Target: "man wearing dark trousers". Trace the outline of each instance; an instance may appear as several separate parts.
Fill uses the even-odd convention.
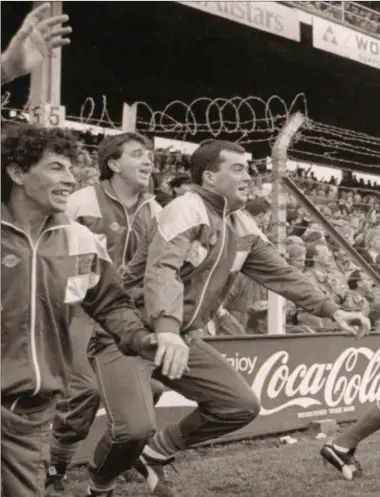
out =
[[[77,346],[74,352],[74,361],[68,391],[58,406],[53,426],[53,436],[51,450],[51,463],[47,480],[47,494],[60,495],[64,490],[65,474],[80,441],[86,438],[97,413],[100,398],[106,411],[108,422],[107,430],[95,448],[93,457],[90,462],[89,489],[91,495],[112,490],[115,478],[132,467],[135,451],[150,432],[146,434],[132,428],[128,418],[133,411],[133,382],[138,382],[138,373],[133,359],[125,357],[117,346],[99,326],[94,326],[86,316],[80,316],[73,322],[73,337]],[[153,144],[145,137],[137,133],[125,133],[105,138],[99,148],[100,183],[77,191],[70,197],[66,214],[71,218],[88,227],[105,246],[118,272],[122,274],[133,257],[139,243],[153,231],[160,208],[153,196],[146,193],[153,166]],[[163,391],[163,385],[152,379],[153,404],[157,403]],[[88,329],[87,333],[76,333],[75,328]],[[138,294],[138,288],[132,288],[130,294]],[[88,360],[85,353],[90,338]]]
[[[144,281],[145,316],[148,326],[156,332],[152,338],[157,348],[152,353],[150,362],[139,357],[144,389],[149,389],[150,374],[172,389],[197,403],[198,407],[178,423],[166,427],[150,439],[140,458],[149,491],[156,497],[173,497],[175,494],[166,481],[163,466],[169,462],[177,452],[195,444],[219,437],[243,427],[255,419],[260,410],[259,401],[245,379],[213,348],[199,338],[199,333],[215,315],[226,297],[238,273],[242,273],[269,289],[284,296],[306,310],[319,316],[333,318],[343,330],[355,334],[356,330],[349,325],[356,322],[362,325],[365,332],[369,331],[369,321],[360,313],[349,313],[341,310],[337,304],[311,283],[303,273],[285,262],[261,233],[252,217],[241,210],[248,200],[250,177],[244,148],[234,143],[216,140],[209,140],[200,145],[191,157],[192,190],[172,201],[160,214],[157,230],[149,246]],[[150,400],[149,404],[134,404],[135,410],[139,412],[138,425],[149,425],[154,406]]]
[[[58,128],[42,129],[32,126],[17,126],[3,132],[1,153],[2,233],[2,281],[1,290],[2,312],[2,427],[1,455],[2,467],[2,493],[3,497],[44,496],[46,472],[48,466],[51,426],[58,397],[65,391],[73,353],[73,341],[69,329],[75,310],[78,305],[101,326],[124,354],[134,356],[141,352],[144,337],[151,335],[144,328],[132,300],[121,287],[121,281],[104,247],[93,233],[84,226],[69,220],[65,214],[68,198],[76,182],[71,172],[75,154],[75,140],[69,132]]]

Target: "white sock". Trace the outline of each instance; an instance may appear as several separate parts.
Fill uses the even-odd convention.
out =
[[[334,443],[333,442],[333,447],[339,451],[340,452],[345,453],[345,454],[349,452],[349,449],[347,448],[342,447]]]

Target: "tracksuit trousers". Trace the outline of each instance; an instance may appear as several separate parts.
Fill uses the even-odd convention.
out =
[[[134,401],[129,386],[129,377],[134,374],[130,370],[134,357],[127,357],[121,353],[114,342],[110,340],[110,345],[103,347],[95,353],[88,354],[87,348],[93,334],[94,324],[87,316],[83,315],[74,319],[71,329],[73,344],[73,359],[68,390],[63,398],[57,403],[56,412],[53,423],[53,434],[51,446],[51,464],[58,467],[67,467],[70,463],[80,442],[86,438],[95,419],[101,403],[105,407],[112,439],[121,449],[129,439],[129,423],[123,420]],[[157,403],[164,389],[163,385],[152,379],[150,394],[153,398],[153,404]],[[123,465],[127,470],[131,467],[128,458],[124,456],[125,461]],[[117,420],[116,426],[113,420]]]
[[[185,373],[180,380],[170,380],[162,375],[153,363],[153,355],[146,354],[146,358],[138,357],[126,357],[123,372],[112,379],[104,374],[104,362],[102,357],[95,357],[94,366],[103,395],[104,406],[108,415],[108,428],[96,448],[89,464],[89,478],[94,488],[103,489],[111,488],[118,475],[133,465],[150,437],[156,432],[154,405],[151,389],[151,376],[169,388],[196,402],[199,406],[176,425],[175,430],[180,440],[181,449],[185,449],[194,445],[232,432],[250,423],[259,414],[259,402],[246,380],[212,347],[199,338],[194,338],[189,343],[190,351],[188,364],[190,371]],[[124,411],[115,411],[114,404],[120,396],[120,390],[124,392],[125,398],[130,400],[124,404]],[[112,347],[117,361],[118,351],[116,345]],[[108,360],[112,359],[111,351],[108,351]]]
[[[6,497],[44,497],[46,474],[49,462],[49,453],[51,433],[51,425],[55,410],[55,398],[46,401],[42,399],[40,405],[35,404],[38,399],[34,398],[21,398],[15,406],[3,398],[1,410],[1,496]],[[34,405],[28,405],[32,400]]]

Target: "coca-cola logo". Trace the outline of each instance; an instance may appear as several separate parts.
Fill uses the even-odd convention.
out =
[[[260,415],[265,416],[271,415],[290,407],[299,407],[305,409],[315,406],[334,408],[338,406],[350,406],[355,403],[363,403],[380,401],[380,347],[376,352],[366,347],[351,347],[346,349],[338,356],[334,362],[324,363],[316,362],[308,365],[303,363],[295,365],[287,351],[282,350],[274,353],[254,372],[257,362],[257,358],[238,357],[226,359],[237,369],[248,374],[254,373],[252,388],[260,400],[261,408]]]

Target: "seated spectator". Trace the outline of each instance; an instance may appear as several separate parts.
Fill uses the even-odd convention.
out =
[[[375,332],[380,333],[380,303],[376,303],[373,307],[372,305],[369,315],[369,318],[371,322],[371,325],[375,331]]]
[[[314,282],[320,288],[327,294],[332,295],[333,293],[332,288],[328,280],[328,270],[331,266],[333,259],[332,253],[325,243],[315,242],[307,247],[306,256],[306,268],[305,272]]]
[[[158,172],[154,173],[153,172],[151,178],[152,180],[153,192],[156,197],[156,201],[163,207],[169,203],[173,198],[171,194],[164,188],[162,174]]]
[[[333,220],[332,223],[333,226],[342,236],[350,245],[353,245],[354,241],[354,230],[348,221],[344,219],[339,219],[341,220]]]
[[[303,245],[292,244],[294,245],[288,245],[286,251],[286,258],[288,263],[293,266],[303,271],[305,267],[306,253],[306,247]]]
[[[254,303],[248,310],[248,316],[247,327],[248,333],[257,334],[268,334],[268,300],[262,300]]]
[[[365,238],[365,249],[362,253],[363,257],[373,266],[375,270],[380,271],[379,261],[378,260],[380,256],[380,227],[375,227],[367,231]]]
[[[303,235],[302,238],[305,243],[306,246],[318,242],[322,244],[326,244],[326,240],[324,232],[320,229],[316,230],[310,229],[308,228]]]
[[[326,194],[327,199],[331,202],[335,202],[336,199],[338,195],[338,187],[334,185],[329,185]]]
[[[347,250],[340,246],[337,246],[334,244],[333,252],[336,266],[344,275],[352,271],[356,268],[355,264]]]
[[[224,308],[235,318],[242,327],[244,329],[248,331],[248,317],[247,310],[252,303],[266,299],[267,299],[268,294],[267,290],[243,274],[239,273],[234,283],[224,304]]]
[[[293,266],[303,271],[305,267],[306,253],[306,248],[304,244],[299,244],[287,245],[286,252],[286,258],[288,263]],[[297,307],[293,302],[286,300],[286,321],[287,325],[293,325],[297,324],[297,318],[296,320],[297,312]],[[291,238],[297,238],[295,237],[288,237]]]
[[[328,270],[331,266],[333,259],[331,251],[326,244],[316,242],[307,247],[306,256],[306,267],[305,272],[314,283],[317,286],[326,294],[338,301],[339,299],[334,292],[334,289],[328,274]],[[298,324],[306,325],[318,331],[331,331],[337,328],[332,320],[325,318],[320,318],[313,316],[306,312],[301,311],[297,313],[297,318]]]
[[[255,198],[251,200],[248,201],[245,207],[246,210],[255,218],[257,216],[261,214],[266,213],[271,210],[271,204],[266,198],[262,197],[260,198]]]
[[[248,213],[254,218],[258,226],[264,233],[268,233],[272,214],[271,205],[265,198],[261,197],[256,199],[250,200],[247,204],[245,208]]]
[[[298,237],[293,235],[287,237],[287,245],[298,245],[305,246],[303,239],[300,237]]]
[[[192,181],[189,175],[185,174],[179,174],[181,175],[176,175],[173,179],[169,181],[169,186],[173,196],[173,198],[182,195],[188,191],[191,190]]]
[[[346,310],[350,311],[354,311],[361,310],[365,316],[369,317],[370,309],[370,305],[366,297],[371,294],[374,285],[372,281],[365,273],[358,270],[354,270],[350,275],[348,279],[348,283],[349,291],[347,295],[343,306]]]

